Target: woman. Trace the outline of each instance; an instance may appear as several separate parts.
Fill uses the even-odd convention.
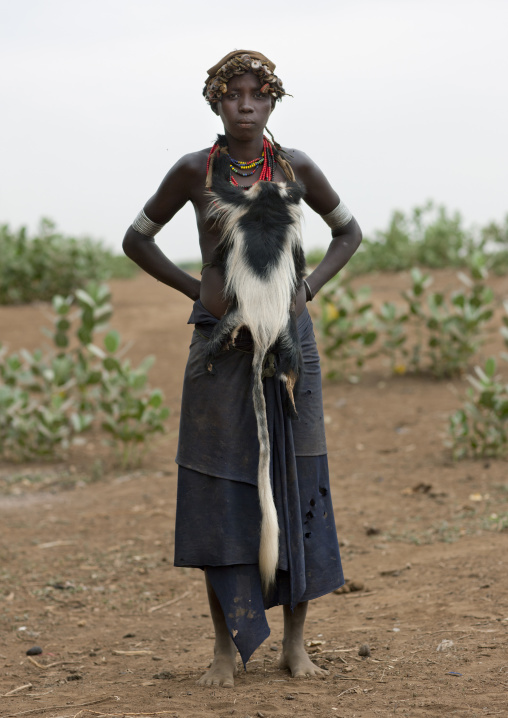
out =
[[[224,134],[213,147],[187,154],[176,163],[125,234],[124,252],[156,279],[184,293],[195,302],[190,322],[196,324],[184,384],[178,457],[179,475],[174,565],[204,568],[216,638],[213,665],[198,682],[203,685],[233,686],[238,649],[244,663],[269,633],[264,609],[282,603],[284,612],[284,638],[280,665],[295,677],[325,674],[309,658],[304,648],[303,633],[308,601],[341,586],[343,580],[329,488],[318,355],[306,304],[347,262],[361,243],[360,228],[320,169],[301,150],[284,150],[263,135],[276,101],[286,94],[280,79],[274,73],[275,65],[259,52],[240,50],[231,52],[209,70],[203,95],[224,124]],[[285,309],[303,365],[293,397],[292,384],[280,369],[284,342],[275,342],[263,365],[263,420],[253,406],[252,373],[255,331],[243,317],[228,345],[234,351],[220,351],[212,361],[204,360],[221,323],[243,304],[242,285],[248,283],[260,251],[248,232],[256,232],[255,225],[234,220],[256,202],[261,203],[257,216],[264,229],[257,235],[281,237],[281,227],[266,224],[268,216],[289,218],[295,247],[299,231],[295,211],[286,212],[290,194],[295,205],[300,197],[330,225],[333,237],[323,260],[305,280],[295,265],[287,269],[291,301]],[[176,267],[155,244],[153,237],[189,200],[194,206],[203,261],[201,281]],[[271,509],[275,522],[270,540],[279,544],[268,574],[259,562],[260,527]],[[230,250],[234,241],[242,242],[244,278],[232,295],[235,277]],[[251,302],[251,316],[274,314],[269,291],[261,291]],[[265,435],[270,440],[265,465],[269,490],[264,496],[261,489],[261,449]],[[263,188],[281,207],[271,216],[259,189]],[[284,407],[292,403],[299,420],[292,420]],[[274,367],[269,372],[268,356]]]

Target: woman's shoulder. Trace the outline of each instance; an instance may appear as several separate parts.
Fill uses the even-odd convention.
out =
[[[176,172],[183,172],[191,174],[195,174],[197,173],[201,174],[205,171],[210,148],[206,148],[197,151],[188,153],[182,156],[176,163],[173,168]]]
[[[287,148],[283,147],[283,157],[289,161],[297,179],[301,181],[306,185],[309,183],[315,182],[320,171],[316,164],[306,152],[295,148]]]
[[[308,205],[318,213],[322,215],[328,212],[340,202],[339,197],[322,171],[309,155],[303,151],[292,148],[282,148],[286,154],[284,156],[290,162],[296,178],[305,187],[305,192],[304,199]]]
[[[308,167],[314,164],[311,159],[304,151],[294,148],[282,147],[283,157],[290,162],[294,169]]]

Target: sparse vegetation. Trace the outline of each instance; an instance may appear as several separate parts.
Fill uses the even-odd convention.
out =
[[[467,377],[470,384],[463,406],[451,415],[449,422],[450,445],[455,458],[471,457],[508,457],[508,384],[498,373],[498,364],[495,357],[489,357],[483,367],[476,366],[473,374]],[[508,300],[504,304],[505,312],[501,333],[506,347],[508,348]],[[508,354],[501,351],[500,359],[508,362]]]
[[[102,347],[95,343],[97,333],[106,330],[112,311],[108,286],[101,284],[89,284],[86,288],[66,297],[56,295],[53,299],[52,330],[45,330],[56,348],[48,352],[40,349],[10,354],[0,344],[0,376],[3,385],[0,389],[0,455],[8,459],[29,459],[39,456],[53,456],[60,450],[80,441],[81,435],[88,430],[100,428],[107,433],[122,465],[139,463],[152,435],[163,430],[169,410],[164,407],[161,390],[147,388],[147,372],[154,360],[149,356],[136,368],[125,357],[128,347],[122,345],[120,335],[113,328],[105,334]]]
[[[356,275],[381,271],[402,271],[416,267],[434,269],[447,267],[468,268],[474,255],[479,252],[485,254],[488,269],[497,274],[504,274],[508,272],[508,214],[501,224],[493,222],[482,228],[466,228],[459,213],[451,213],[443,206],[429,201],[422,206],[415,207],[410,213],[406,214],[400,211],[394,211],[389,222],[387,229],[375,231],[373,237],[365,237],[358,251],[354,256],[348,266],[349,273]],[[324,249],[313,249],[307,256],[308,264],[312,266],[320,261],[324,255]]]
[[[54,223],[48,219],[42,219],[39,226],[36,236],[30,237],[25,226],[14,232],[8,225],[0,226],[0,255],[2,259],[0,266],[0,305],[23,304],[35,301],[49,301],[57,294],[65,296],[84,286],[91,280],[102,281],[113,277],[124,278],[132,277],[137,271],[136,265],[125,256],[116,256],[99,242],[88,237],[77,238],[65,236],[58,232]]]
[[[363,367],[367,361],[380,355],[388,356],[393,371],[397,373],[429,371],[436,379],[465,373],[470,361],[482,343],[485,326],[492,316],[493,293],[485,284],[487,273],[482,255],[477,254],[471,268],[471,278],[462,273],[458,274],[458,283],[462,287],[445,296],[442,292],[429,292],[433,278],[417,268],[411,269],[411,287],[402,293],[403,304],[384,302],[377,311],[369,298],[370,290],[366,287],[355,290],[347,280],[337,279],[329,283],[320,294],[321,312],[319,324],[324,340],[324,350],[331,363],[330,377],[343,376],[349,371]]]

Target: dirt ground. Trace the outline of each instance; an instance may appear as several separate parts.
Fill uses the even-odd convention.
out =
[[[186,324],[191,302],[146,277],[112,283],[115,312],[112,325],[135,344],[131,352],[134,361],[153,353],[158,360],[151,373],[152,385],[162,387],[171,410],[168,435],[156,441],[141,470],[117,470],[97,437],[58,463],[0,465],[0,716],[85,717],[134,714],[189,718],[362,717],[392,715],[425,716],[508,716],[508,572],[508,481],[506,461],[453,462],[443,443],[448,415],[459,405],[467,382],[391,376],[382,364],[366,371],[359,384],[324,382],[324,393],[332,491],[346,577],[364,589],[320,598],[309,609],[306,639],[316,662],[330,671],[326,679],[293,680],[276,666],[282,638],[281,609],[268,612],[272,636],[256,651],[245,672],[240,669],[234,689],[197,687],[196,681],[210,662],[213,644],[212,627],[201,571],[172,567],[176,486],[176,448],[181,384],[191,330]],[[0,308],[1,339],[13,349],[43,345],[44,306]],[[403,275],[370,277],[375,299],[394,299],[407,280]],[[453,272],[442,272],[437,283],[444,287],[455,284]],[[499,300],[507,279],[494,279],[493,286]],[[25,655],[35,644],[43,649],[41,655]],[[358,655],[363,644],[370,646],[370,658]],[[494,334],[488,348],[501,348]]]

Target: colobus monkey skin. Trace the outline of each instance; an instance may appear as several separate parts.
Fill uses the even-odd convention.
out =
[[[232,342],[241,326],[249,329],[253,342],[253,401],[259,441],[258,490],[262,516],[259,557],[259,565],[263,586],[266,591],[274,581],[278,560],[278,541],[279,529],[270,480],[270,446],[262,379],[265,357],[270,350],[276,351],[279,359],[276,376],[285,383],[294,410],[293,390],[301,369],[302,359],[293,305],[304,275],[305,263],[301,234],[301,209],[299,205],[304,192],[303,187],[295,182],[276,183],[259,181],[246,191],[233,187],[229,181],[230,174],[229,159],[225,151],[214,157],[210,215],[220,225],[221,239],[215,251],[213,264],[221,269],[224,279],[224,294],[229,303],[228,311],[215,327],[207,345],[206,366],[209,371],[215,357],[227,344]]]

